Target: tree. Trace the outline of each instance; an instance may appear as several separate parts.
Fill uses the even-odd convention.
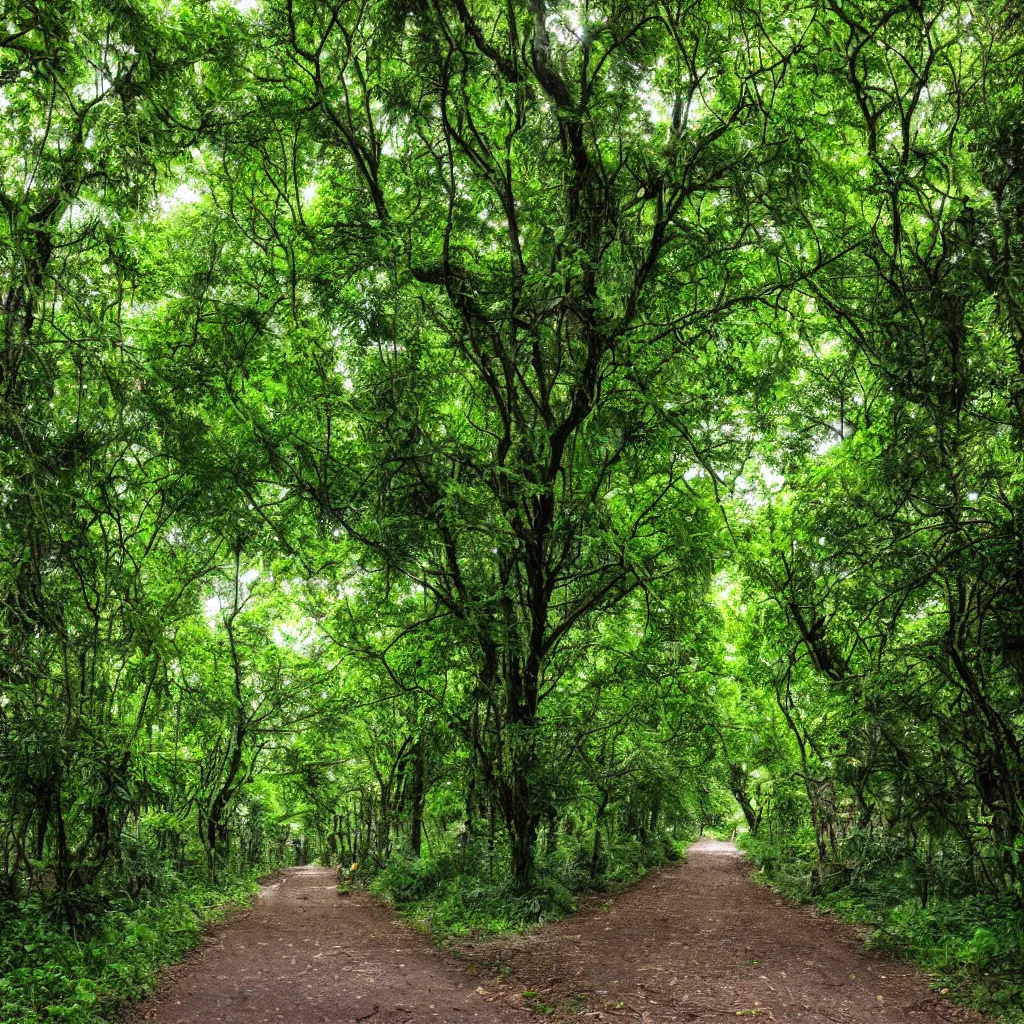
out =
[[[269,43],[249,65],[253,90],[265,97],[222,144],[212,197],[249,241],[243,259],[257,259],[268,291],[260,313],[268,330],[239,358],[243,329],[220,321],[239,341],[221,365],[226,392],[264,444],[274,473],[356,546],[364,569],[429,595],[429,622],[443,616],[472,657],[476,681],[472,697],[492,727],[470,737],[477,766],[512,838],[512,871],[527,886],[544,799],[538,792],[538,725],[552,661],[574,631],[634,593],[677,576],[688,555],[668,521],[692,515],[694,499],[681,478],[691,458],[651,407],[662,373],[732,309],[770,294],[775,277],[739,280],[736,266],[758,267],[764,183],[787,148],[771,134],[767,114],[803,32],[744,12],[704,14],[653,3],[621,4],[609,13],[531,5],[495,8],[425,4],[398,17],[390,6],[289,5],[266,7],[260,26]],[[281,343],[268,335],[270,320],[284,312],[305,338]],[[284,376],[291,404],[264,371],[269,359]]]

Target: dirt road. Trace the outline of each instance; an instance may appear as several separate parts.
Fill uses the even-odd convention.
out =
[[[282,873],[281,880],[263,889],[249,912],[238,915],[212,933],[184,962],[169,970],[156,994],[124,1017],[128,1024],[332,1024],[361,1021],[384,1024],[471,1022],[523,1024],[534,1019],[529,1012],[490,1002],[474,991],[479,984],[461,963],[435,948],[427,938],[405,927],[366,893],[338,896],[336,871],[316,868],[295,868]]]
[[[750,881],[747,863],[729,844],[704,839],[693,847],[687,862],[652,874],[635,887],[614,897],[588,898],[579,914],[520,937],[466,943],[449,954],[433,947],[427,938],[408,929],[365,894],[338,897],[333,872],[314,868],[294,869],[262,893],[251,911],[218,929],[188,960],[172,970],[157,994],[125,1019],[160,1024],[339,1024],[354,1021],[393,1024],[482,1021],[509,1024],[572,1016],[586,1021],[717,1022],[738,1017],[792,1024],[955,1024],[980,1019],[937,998],[916,968],[867,951],[853,930],[786,902]]]
[[[721,1022],[730,1017],[800,1024],[893,1024],[973,1021],[980,1019],[935,997],[919,969],[865,950],[858,933],[807,908],[794,906],[750,880],[750,866],[733,845],[705,838],[691,848],[686,862],[652,874],[631,889],[611,899],[589,899],[578,914],[533,933],[498,943],[478,942],[464,953],[494,971],[509,971],[504,988],[537,993],[527,1003],[611,1021],[626,1018],[653,1024],[664,1022]]]

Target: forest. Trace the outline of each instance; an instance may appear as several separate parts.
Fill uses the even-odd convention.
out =
[[[732,835],[780,891],[874,926],[874,938],[934,969],[965,1001],[1014,1020],[1024,1001],[1024,7],[1009,0],[3,0],[0,56],[0,1021],[104,1021],[195,940],[210,914],[280,865],[333,864],[439,936],[514,929],[571,912],[578,894],[621,886],[674,858],[700,833]]]

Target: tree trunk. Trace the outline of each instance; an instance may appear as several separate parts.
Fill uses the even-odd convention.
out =
[[[413,765],[410,800],[411,807],[410,845],[413,856],[419,858],[421,854],[425,789],[425,757],[422,739],[415,744],[412,751]]]

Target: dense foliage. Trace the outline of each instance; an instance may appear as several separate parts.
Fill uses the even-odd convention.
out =
[[[6,2],[0,32],[0,516],[0,942],[58,960],[93,993],[99,972],[78,945],[114,935],[118,913],[145,930],[259,869],[315,858],[377,876],[376,888],[442,932],[516,925],[570,908],[574,891],[625,880],[671,856],[699,829],[743,821],[753,853],[791,891],[855,911],[983,999],[1018,999],[1024,862],[1024,87],[1020,11],[995,0],[727,2],[484,0],[243,0]],[[43,1007],[56,996],[28,984],[17,1005]]]

